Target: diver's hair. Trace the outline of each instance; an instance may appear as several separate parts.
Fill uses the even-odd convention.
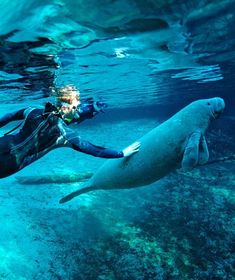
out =
[[[68,85],[58,88],[54,89],[53,94],[56,98],[56,104],[59,108],[62,104],[63,103],[72,104],[74,100],[75,99],[79,101],[80,99],[80,93],[78,89],[73,85]]]

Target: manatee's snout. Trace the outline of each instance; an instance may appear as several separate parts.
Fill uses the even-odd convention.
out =
[[[217,97],[210,99],[208,103],[209,104],[211,105],[211,111],[212,115],[214,118],[218,118],[224,110],[225,108],[225,103],[223,99],[218,97]]]

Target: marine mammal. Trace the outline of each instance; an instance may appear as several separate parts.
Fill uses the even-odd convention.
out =
[[[225,104],[222,98],[217,97],[209,99],[204,99],[193,102],[181,110],[169,119],[155,128],[138,140],[141,144],[139,152],[127,158],[109,160],[105,162],[85,185],[82,189],[76,191],[61,199],[59,203],[64,203],[81,194],[94,190],[103,189],[103,190],[133,188],[149,184],[154,182],[165,176],[172,171],[180,167],[187,171],[199,164],[204,164],[208,161],[209,155],[207,146],[204,134],[212,120],[218,118],[225,108]]]

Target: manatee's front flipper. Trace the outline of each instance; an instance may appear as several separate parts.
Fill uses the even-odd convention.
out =
[[[205,137],[203,135],[200,140],[199,147],[199,154],[198,163],[199,165],[203,165],[207,163],[209,159],[209,153]]]
[[[192,134],[191,135],[188,140],[184,153],[182,163],[182,167],[183,171],[189,171],[193,169],[198,163],[199,157],[199,145],[201,136],[201,132],[199,131],[197,131]]]
[[[85,193],[95,190],[96,189],[90,186],[86,187],[85,187],[76,191],[75,191],[64,197],[58,202],[61,204],[67,202],[71,200],[77,196],[78,196]]]

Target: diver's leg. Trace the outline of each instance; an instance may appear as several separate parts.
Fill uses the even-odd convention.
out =
[[[7,177],[17,172],[18,171],[15,160],[10,154],[1,153],[0,156],[0,179],[3,178]]]

